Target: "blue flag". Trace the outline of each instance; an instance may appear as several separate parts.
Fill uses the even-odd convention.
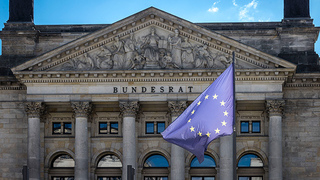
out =
[[[174,122],[173,122],[161,133],[164,139],[169,142],[177,145],[193,153],[198,159],[200,163],[204,160],[204,153],[206,150],[209,143],[213,140],[219,137],[233,134],[234,100],[234,73],[233,62],[198,98],[197,98]]]

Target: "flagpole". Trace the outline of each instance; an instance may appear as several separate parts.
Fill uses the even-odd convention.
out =
[[[236,103],[235,86],[235,53],[234,50],[232,54],[233,56],[233,61],[232,59],[233,67],[233,102],[233,120],[233,174],[234,178],[232,179],[236,180],[237,179],[236,168],[237,167],[236,162],[237,162],[236,159]]]

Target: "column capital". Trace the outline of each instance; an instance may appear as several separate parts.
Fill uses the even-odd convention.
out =
[[[122,116],[131,117],[135,117],[139,109],[139,105],[138,101],[120,101],[119,104],[120,109],[121,113]]]
[[[187,101],[168,101],[168,104],[169,110],[171,114],[171,116],[179,116],[187,107]]]
[[[44,114],[45,110],[45,106],[43,102],[26,102],[25,105],[25,110],[29,118],[39,118]]]
[[[277,115],[278,116],[282,116],[285,103],[285,101],[281,99],[282,100],[275,99],[277,100],[268,100],[266,101],[267,109],[268,113],[269,111],[269,116],[270,116],[274,115],[273,116]]]
[[[89,102],[85,102],[79,101],[77,102],[71,102],[71,105],[73,109],[75,116],[76,117],[83,117],[88,118],[88,117],[92,110],[92,104]]]

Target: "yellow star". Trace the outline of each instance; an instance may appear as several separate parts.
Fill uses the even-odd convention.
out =
[[[218,95],[215,94],[213,97],[213,99],[217,99]]]
[[[215,130],[216,134],[219,134],[220,130],[218,128]]]
[[[221,103],[221,106],[225,106],[225,102],[223,101],[219,102]]]
[[[194,127],[192,125],[190,129],[192,133],[193,131],[194,133]]]
[[[193,114],[195,113],[195,110],[194,110],[190,113]]]
[[[224,121],[220,123],[222,123],[222,126],[226,126],[227,122]]]
[[[228,112],[226,111],[222,113],[224,113],[224,116],[228,116]]]
[[[188,123],[191,122],[191,118],[190,120],[189,118]]]
[[[201,101],[200,101],[197,103],[198,107],[201,103]]]
[[[210,137],[211,133],[207,132],[206,136],[207,134],[207,137]]]
[[[206,94],[205,99],[208,99],[209,95],[207,95]]]
[[[202,136],[202,134],[199,130],[198,135],[201,136]]]

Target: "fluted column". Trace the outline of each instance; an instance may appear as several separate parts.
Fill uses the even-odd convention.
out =
[[[92,109],[92,106],[90,102],[72,102],[71,105],[74,111],[75,115],[75,179],[78,180],[87,180],[89,179],[88,158],[88,117]]]
[[[282,180],[282,118],[283,108],[285,104],[285,100],[268,100],[267,103],[267,109],[269,113],[269,166],[269,179],[276,180]]]
[[[136,133],[135,129],[136,129],[135,123],[136,119],[136,115],[139,108],[139,105],[137,101],[126,101],[124,102],[119,102],[119,104],[121,112],[123,119],[123,156],[122,175],[122,179],[125,180],[127,179],[127,165],[132,165],[132,167],[136,169],[136,173],[134,174],[137,174],[136,161],[137,161],[136,152]]]
[[[171,173],[170,171],[171,176],[170,180],[185,180],[185,150],[179,146],[172,144],[171,145]],[[171,115],[171,120],[172,122],[187,108],[186,101],[168,101],[168,105]]]
[[[45,108],[44,104],[41,102],[27,102],[25,105],[25,111],[27,112],[28,118],[28,162],[27,162],[29,170],[29,180],[40,180],[40,117],[43,113]]]

